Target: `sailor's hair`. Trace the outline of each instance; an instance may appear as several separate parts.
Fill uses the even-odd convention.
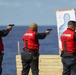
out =
[[[75,26],[76,25],[76,21],[72,21],[72,20],[68,22],[68,25],[74,25]]]

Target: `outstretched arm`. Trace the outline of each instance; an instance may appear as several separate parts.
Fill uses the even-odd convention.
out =
[[[8,35],[9,31],[13,28],[11,26],[7,26],[7,28],[3,30],[0,30],[0,37],[4,37]]]
[[[37,33],[35,37],[37,38],[35,39],[44,39],[46,37],[46,33]]]
[[[47,29],[45,33],[37,33],[35,37],[37,38],[35,39],[43,39],[48,35],[50,34],[50,31],[48,30]]]

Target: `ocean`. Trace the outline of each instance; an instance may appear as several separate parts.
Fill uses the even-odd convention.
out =
[[[20,52],[22,52],[23,44],[22,37],[24,33],[28,30],[28,26],[14,26],[12,30],[13,31],[9,31],[11,32],[5,37],[3,37],[4,49],[5,47],[4,52],[4,56],[2,65],[3,71],[2,75],[16,75],[16,56],[18,53],[18,40],[20,43]],[[39,40],[40,44],[40,46],[39,53],[43,55],[45,54],[46,55],[58,55],[59,51],[58,50],[58,42],[57,31],[57,27],[55,26],[39,26],[38,28],[38,32],[42,32],[41,33],[46,31],[47,28],[48,30],[48,28],[53,30],[51,31],[50,35],[48,35],[45,39],[41,40]],[[7,27],[5,26],[0,26],[0,29],[4,29]]]

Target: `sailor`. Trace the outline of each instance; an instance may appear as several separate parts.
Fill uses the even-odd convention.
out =
[[[62,50],[61,54],[63,67],[63,71],[62,75],[76,75],[76,31],[75,33],[76,22],[74,21],[69,21],[68,23],[68,27],[62,34],[60,38],[61,38],[62,46]]]
[[[4,47],[2,39],[2,37],[6,37],[11,30],[12,28],[11,24],[12,25],[11,23],[8,27],[7,25],[7,28],[3,30],[0,30],[0,75],[2,74],[2,64],[4,52]]]
[[[39,43],[39,39],[43,39],[48,35],[50,34],[50,30],[46,30],[44,33],[40,33],[36,32],[38,31],[38,25],[35,23],[31,23],[33,24],[30,24],[29,28],[25,33],[22,38],[24,43],[22,55],[21,53],[22,64],[22,68],[23,66],[22,71],[22,75],[28,75],[30,69],[30,67],[32,71],[32,75],[39,75],[39,67],[38,69],[39,61],[39,48],[40,44]]]

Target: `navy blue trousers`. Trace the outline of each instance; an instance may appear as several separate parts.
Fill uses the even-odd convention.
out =
[[[31,68],[32,74],[33,75],[39,75],[38,62],[39,64],[39,57],[38,53],[35,53],[31,51],[26,51],[28,50],[25,51],[21,53],[22,65],[23,69],[22,70],[22,74],[20,75],[28,75],[29,73],[30,68]]]
[[[63,71],[62,75],[76,75],[76,58],[70,57],[62,57],[63,70]]]
[[[4,53],[0,53],[0,75],[2,75],[2,65],[3,57]]]

